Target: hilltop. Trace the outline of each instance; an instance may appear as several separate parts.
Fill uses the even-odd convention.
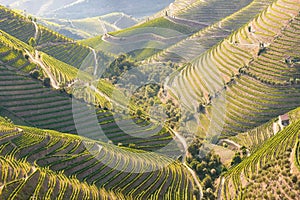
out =
[[[26,11],[35,15],[50,18],[54,17],[62,19],[75,19],[89,17],[93,17],[107,14],[115,12],[122,12],[135,17],[140,18],[157,12],[172,2],[172,0],[163,1],[155,0],[151,1],[143,0],[136,1],[138,0],[112,0],[108,2],[104,0],[88,0],[90,1],[82,0],[77,1],[75,0],[58,0],[42,2],[35,0],[24,1],[14,0],[1,0],[0,3],[4,5],[7,5],[12,8],[26,10]]]
[[[94,37],[98,35],[102,35],[105,33],[119,30],[130,27],[138,23],[138,20],[128,15],[118,12],[114,12],[116,13],[111,13],[106,15],[95,17],[79,19],[67,19],[45,18],[38,18],[39,22],[44,25],[51,29],[76,40],[86,39],[89,38]]]

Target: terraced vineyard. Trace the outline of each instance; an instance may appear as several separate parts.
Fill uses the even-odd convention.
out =
[[[99,189],[92,185],[89,185],[83,182],[81,183],[76,178],[70,178],[66,176],[61,173],[57,173],[47,169],[39,167],[35,167],[29,163],[24,161],[17,161],[13,157],[5,156],[7,157],[0,156],[1,180],[1,186],[3,187],[0,196],[3,199],[23,199],[38,198],[51,199],[55,198],[60,199],[123,199],[130,199],[129,198],[120,193],[115,193],[111,191],[108,191],[103,188]],[[11,173],[14,176],[10,176]]]
[[[88,62],[86,58],[90,53],[92,56],[92,50],[86,46],[80,45],[70,39],[47,28],[40,25],[35,26],[34,21],[33,22],[29,19],[6,8],[2,6],[0,8],[0,29],[22,41],[25,43],[29,42],[30,38],[35,38],[36,44],[37,49],[44,52],[53,57],[74,67],[79,68],[86,65],[89,66],[93,66],[93,62]],[[98,51],[98,54],[102,57],[110,57]]]
[[[71,82],[78,78],[89,80],[92,78],[87,74],[85,74],[82,72],[81,71],[79,76],[79,71],[76,67],[75,69],[74,67],[45,54],[43,54],[42,53],[41,58],[45,64],[49,67],[52,73],[53,74],[54,74],[59,83],[64,84]]]
[[[299,18],[298,13],[300,6],[296,1],[282,1],[280,0],[275,2],[248,24],[242,27],[220,43],[196,59],[188,66],[180,72],[180,76],[175,77],[171,86],[185,106],[193,109],[199,105],[188,103],[197,101],[204,104],[210,104],[210,100],[218,101],[217,98],[222,92],[226,92],[226,110],[225,123],[223,133],[232,135],[248,130],[265,122],[279,114],[282,114],[299,106],[299,85],[285,82],[277,84],[273,84],[260,77],[254,76],[247,72],[247,68],[252,69],[252,66],[266,55],[273,44],[273,40],[277,33],[284,34],[289,31],[297,31],[294,27],[299,23]],[[292,42],[289,47],[285,45],[286,53],[294,49]],[[283,37],[279,37],[274,41],[274,45],[286,39]],[[291,77],[296,76],[295,71],[285,70],[290,72]],[[215,118],[216,123],[222,123],[220,119]],[[294,9],[288,9],[290,5],[294,5]],[[268,51],[260,55],[261,51]],[[282,14],[285,11],[289,16]],[[247,30],[251,28],[254,32]],[[276,20],[273,16],[277,16]],[[273,66],[271,62],[269,66]],[[224,125],[220,124],[221,128]],[[270,42],[271,44],[266,47]],[[222,116],[222,113],[218,116]]]
[[[133,54],[134,57],[139,59],[144,59],[155,53],[159,52],[172,45],[177,46],[177,42],[181,41],[196,31],[202,30],[218,21],[219,20],[234,13],[252,1],[248,0],[235,2],[218,0],[208,2],[198,1],[182,10],[177,12],[170,11],[174,9],[173,8],[165,12],[169,12],[168,16],[153,19],[133,27],[123,30],[111,33],[110,34],[114,36],[103,36],[92,39],[88,39],[85,43],[91,45],[95,48],[105,50],[111,53],[116,54],[123,52]],[[176,50],[173,54],[169,56],[173,58],[176,57]],[[189,47],[186,50],[193,54]],[[259,11],[254,11],[251,9],[256,15]],[[244,24],[246,22],[241,21],[240,24]],[[178,3],[174,2],[173,7]],[[181,2],[185,4],[189,2]],[[172,36],[176,33],[176,37]],[[221,35],[224,39],[224,34]],[[213,8],[215,11],[211,12]],[[131,52],[135,50],[135,53]],[[151,27],[156,27],[155,29]]]
[[[141,58],[148,56],[157,51],[156,48],[160,49],[168,46],[177,42],[186,37],[186,35],[198,30],[194,27],[190,27],[184,24],[178,24],[167,19],[168,18],[159,17],[161,18],[154,19],[150,21],[145,22],[142,24],[122,30],[110,33],[95,37],[96,38],[87,39],[84,43],[93,47],[93,48],[107,52],[110,54],[118,55],[122,53],[128,53],[133,55],[135,51],[142,51],[146,54]]]
[[[189,62],[205,52],[228,36],[233,32],[238,29],[258,14],[269,5],[274,1],[272,0],[268,0],[260,1],[254,0],[246,6],[226,17],[220,20],[217,20],[209,26],[203,29],[189,37],[161,51],[147,59],[147,62],[165,62],[170,61],[179,63]],[[202,15],[200,11],[200,13],[196,15],[198,20],[202,20],[202,18],[208,15]],[[186,17],[189,17],[189,14],[193,17],[193,15],[187,12]]]
[[[282,198],[297,199],[299,196],[300,179],[298,169],[293,166],[295,166],[294,159],[296,152],[296,146],[299,135],[300,120],[290,125],[266,142],[249,157],[244,160],[238,165],[225,174],[225,181],[222,187],[222,199],[261,199]]]
[[[300,42],[300,0],[209,0],[176,0],[165,9],[133,26],[120,30],[125,14],[107,15],[115,31],[108,33],[98,16],[92,19],[91,24],[100,25],[105,34],[82,41],[75,41],[38,24],[39,20],[29,16],[25,17],[0,5],[0,199],[154,199],[184,200],[207,199],[283,199],[294,200],[300,197]],[[72,20],[80,26],[85,25],[79,20]],[[61,19],[72,25],[71,19]],[[126,76],[131,70],[135,73]],[[80,5],[81,1],[73,2]]]
[[[173,140],[168,130],[154,124],[147,123],[143,120],[127,119],[123,119],[114,114],[109,111],[98,109],[94,110],[82,103],[72,103],[72,99],[58,91],[51,91],[51,89],[43,87],[40,82],[23,76],[18,74],[14,71],[11,71],[4,67],[0,67],[0,89],[1,93],[0,97],[1,101],[0,105],[22,119],[30,125],[38,127],[61,131],[67,133],[80,133],[87,137],[95,139],[101,139],[105,141],[111,140],[116,144],[121,143],[126,146],[130,144],[136,144],[136,148],[148,150],[155,150],[165,146]],[[146,138],[134,137],[142,133],[148,137]],[[103,134],[98,134],[101,129]],[[98,122],[100,127],[94,124]]]
[[[7,46],[2,43],[0,43],[1,58],[0,59],[3,64],[13,67],[28,73],[33,69],[36,67],[33,63],[31,63],[26,59],[25,59],[23,54],[16,50],[12,50],[12,48]]]
[[[109,14],[100,16],[81,19],[71,19],[73,20],[49,18],[41,20],[41,23],[54,30],[71,38],[77,39],[79,40],[97,36],[98,35],[103,34],[108,31],[109,32],[115,31],[133,26],[138,22],[138,20],[124,13],[115,12]]]
[[[246,147],[252,151],[258,148],[266,141],[270,138],[277,134],[283,127],[280,124],[278,117],[274,119],[273,119],[266,123],[260,126],[248,131],[243,133],[239,133],[238,135],[230,137],[231,140],[241,145]],[[289,116],[289,121],[294,123],[294,122],[298,121],[298,120],[300,116],[300,109],[298,108],[296,109],[291,111],[286,114]]]
[[[116,196],[124,200],[124,195],[136,199],[155,199],[159,198],[170,199],[192,199],[192,195],[189,191],[194,187],[192,179],[187,173],[183,165],[173,160],[151,153],[124,149],[76,136],[64,134],[52,131],[46,131],[38,129],[25,127],[17,127],[8,123],[1,117],[1,127],[0,146],[0,160],[2,169],[1,176],[5,183],[1,195],[12,198],[18,195],[32,195],[41,197],[47,195],[58,195],[58,199],[64,199],[68,197],[74,199],[79,196],[93,196],[95,199],[98,195],[105,196]],[[15,175],[10,176],[8,172]],[[29,189],[29,185],[34,186]]]

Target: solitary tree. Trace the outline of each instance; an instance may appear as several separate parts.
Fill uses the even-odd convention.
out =
[[[28,42],[29,45],[33,47],[36,46],[36,42],[35,38],[31,37]]]
[[[241,153],[236,153],[234,157],[233,158],[232,163],[231,161],[231,166],[239,164],[242,160],[240,154]]]
[[[45,78],[44,80],[44,84],[46,87],[50,87],[51,86],[50,82],[51,84],[50,78]]]

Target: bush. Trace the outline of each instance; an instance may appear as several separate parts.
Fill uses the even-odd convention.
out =
[[[296,175],[295,174],[292,178],[292,182],[295,183],[297,183],[298,179]]]
[[[136,144],[130,143],[129,146],[129,148],[136,148]]]
[[[39,77],[39,72],[37,70],[33,70],[35,71],[30,72],[30,76],[35,79],[38,79]]]
[[[46,87],[50,87],[51,86],[50,82],[51,84],[50,78],[45,78],[44,80],[44,84]]]
[[[209,175],[205,175],[207,176],[203,179],[202,185],[203,183],[204,188],[213,188],[213,185],[211,177]]]
[[[29,45],[33,47],[36,46],[36,42],[35,38],[31,37],[28,42]]]
[[[237,165],[238,164],[242,161],[241,157],[239,153],[236,153],[234,157],[233,158],[232,163],[231,161],[231,166]]]

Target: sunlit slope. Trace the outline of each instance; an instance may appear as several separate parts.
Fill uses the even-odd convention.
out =
[[[67,95],[58,91],[54,91],[45,87],[38,81],[19,74],[15,71],[2,66],[0,69],[1,91],[0,100],[1,98],[0,106],[25,122],[32,126],[56,130],[69,133],[78,133],[90,138],[106,141],[110,140],[115,144],[121,143],[122,145],[127,146],[130,144],[135,144],[136,148],[148,150],[155,150],[165,146],[172,141],[172,137],[167,129],[163,128],[158,125],[128,116],[129,117],[122,117],[103,109],[94,108],[78,101],[74,101]],[[84,96],[85,100],[89,101],[90,96]],[[144,137],[134,136],[143,134]]]
[[[118,54],[123,52],[128,53],[138,60],[142,60],[152,55],[165,49],[190,36],[194,33],[207,27],[239,10],[250,3],[250,0],[240,1],[228,1],[216,0],[207,2],[199,1],[191,6],[184,7],[182,11],[174,12],[167,10],[165,11],[165,16],[161,16],[157,18],[150,18],[146,21],[138,25],[120,31],[109,33],[111,35],[104,35],[85,41],[85,44],[107,51],[114,54]],[[212,10],[216,10],[213,13]]]
[[[164,48],[181,40],[185,38],[189,34],[198,30],[195,28],[180,24],[177,24],[171,21],[166,18],[160,17],[136,26],[131,27],[126,29],[110,33],[83,41],[83,43],[92,47],[96,49],[100,49],[107,52],[117,55],[121,53],[131,53],[137,50],[144,49],[149,49],[149,51],[146,55],[150,54],[157,51],[157,49]]]
[[[72,86],[75,81],[88,81],[88,82],[92,80],[92,76],[85,72],[81,71],[74,67],[52,57],[44,53],[38,52],[34,50],[31,46],[8,34],[2,31],[1,30],[0,40],[1,60],[4,65],[10,69],[16,70],[20,72],[28,75],[37,73],[35,76],[41,80],[47,77],[52,79],[50,84],[54,87],[58,87],[62,89],[66,89],[71,90]],[[83,98],[92,93],[96,98],[85,98],[87,102],[104,107],[108,103],[107,99],[100,95],[95,94],[95,92],[91,91],[84,91],[81,95]],[[101,90],[107,90],[106,86],[101,85]]]
[[[213,46],[220,42],[226,37],[251,20],[258,14],[273,2],[275,0],[265,0],[261,1],[255,0],[250,2],[247,6],[243,7],[236,12],[232,12],[232,14],[219,20],[189,37],[155,54],[146,60],[146,62],[166,62],[170,61],[178,63],[182,63],[189,62],[199,56],[203,53],[208,50]],[[205,20],[207,15],[200,15],[199,20],[201,22],[203,17]],[[186,14],[184,13],[188,18],[190,12],[186,12]],[[191,14],[190,14],[192,18],[195,15]],[[223,6],[225,4],[219,4]],[[196,15],[198,17],[199,14]],[[226,11],[226,9],[223,10]]]
[[[245,25],[218,44],[194,60],[185,68],[171,82],[171,86],[182,102],[186,106],[193,110],[200,104],[205,104],[208,108],[213,108],[224,92],[226,100],[221,105],[224,110],[220,109],[215,109],[216,116],[221,118],[212,119],[223,129],[223,133],[228,134],[235,134],[252,128],[260,124],[269,120],[279,114],[284,113],[299,106],[299,85],[294,81],[291,82],[289,78],[293,80],[298,77],[297,65],[291,68],[289,65],[281,64],[277,67],[285,58],[288,54],[292,57],[299,51],[297,46],[293,43],[295,35],[299,35],[299,12],[300,6],[299,1],[294,0],[286,1],[278,0],[270,6],[249,23]],[[260,75],[254,75],[254,70],[258,68],[256,63],[262,63],[261,60],[264,60],[264,65],[270,66],[271,70],[267,67],[263,67],[269,72],[264,71],[264,76]],[[272,81],[266,78],[274,73],[274,77],[281,77]],[[272,51],[281,52],[279,57],[274,56],[274,61]],[[221,121],[225,113],[225,124]],[[294,33],[293,37],[290,37],[290,32]],[[211,114],[205,114],[209,118]],[[283,43],[286,45],[278,45]]]
[[[300,122],[298,121],[293,123],[264,143],[252,154],[246,158],[239,164],[231,169],[224,175],[225,179],[224,184],[221,184],[220,195],[218,195],[224,199],[271,199],[273,198],[278,199],[283,198],[292,199],[296,199],[300,196],[299,189],[300,185],[299,166],[299,138]]]
[[[42,23],[53,30],[54,30],[71,38],[78,39],[85,39],[97,36],[97,35],[101,35],[107,32],[111,32],[130,27],[136,24],[138,21],[134,18],[123,13],[116,12],[101,16],[88,18],[78,19],[57,19],[53,18],[45,19],[41,19]]]
[[[272,119],[266,123],[262,125],[243,133],[238,133],[240,134],[227,138],[233,141],[242,146],[244,146],[252,152],[259,148],[262,144],[275,135],[285,127],[281,125],[279,121],[279,117],[277,117]],[[288,115],[290,123],[294,123],[298,121],[300,117],[300,109],[299,107],[295,109],[286,113]]]
[[[132,199],[120,193],[115,193],[111,191],[108,191],[103,188],[98,189],[95,185],[90,185],[84,182],[81,182],[77,179],[72,177],[68,177],[61,173],[57,173],[46,168],[37,167],[23,160],[20,161],[11,156],[0,156],[0,163],[1,175],[0,184],[1,186],[0,199],[28,199],[32,198],[41,199],[87,199],[85,200],[94,199]]]
[[[121,117],[102,108],[109,109],[110,97],[116,88],[104,81],[93,81],[94,88],[90,83],[91,77],[75,68],[42,52],[39,52],[39,58],[44,64],[47,69],[48,73],[38,64],[29,59],[28,52],[34,57],[36,53],[32,47],[2,31],[0,46],[2,66],[0,71],[1,75],[1,101],[0,105],[4,108],[3,112],[12,117],[19,122],[42,128],[57,130],[62,132],[82,134],[87,137],[99,140],[107,141],[109,140],[116,144],[120,143],[124,146],[135,145],[135,148],[154,151],[169,144],[173,139],[168,130],[156,124],[147,122],[141,119],[136,119],[132,116]],[[42,75],[41,79],[50,75],[55,79],[62,91],[53,91],[49,88],[44,87],[41,81],[35,80],[27,76],[34,71],[38,71]],[[89,105],[73,104],[71,96],[75,97],[79,100],[101,107],[102,109],[97,108],[93,110],[94,107]],[[71,94],[67,97],[66,90]],[[173,151],[178,148],[175,144]],[[142,138],[136,135],[143,135]],[[122,100],[121,97],[116,101]],[[78,84],[75,88],[74,84]]]
[[[0,8],[0,29],[28,44],[31,37],[35,39],[35,47],[40,51],[42,51],[52,56],[61,61],[78,68],[95,65],[92,50],[85,46],[78,44],[72,40],[49,29],[39,25],[35,26],[35,23],[30,19],[23,16],[2,6]],[[99,54],[99,58],[105,57],[109,57],[100,52],[96,52]],[[87,59],[90,55],[93,59]]]
[[[132,199],[192,199],[192,193],[194,186],[193,181],[185,167],[177,161],[162,156],[154,153],[150,153],[123,148],[118,147],[72,135],[64,134],[58,132],[20,126],[15,126],[6,122],[0,117],[0,155],[8,158],[6,162],[11,161],[11,173],[3,173],[3,177],[11,181],[17,179],[6,186],[7,190],[2,190],[2,194],[5,195],[10,191],[15,191],[8,195],[14,194],[21,195],[19,191],[26,190],[26,186],[31,183],[37,185],[28,191],[28,195],[32,192],[37,194],[41,188],[46,187],[47,180],[51,179],[49,187],[54,188],[54,194],[77,196],[81,189],[90,191],[90,195],[95,195],[106,190],[112,191],[111,196],[115,192],[124,194]],[[19,186],[14,190],[10,185]],[[39,181],[30,182],[33,178]],[[22,169],[18,174],[16,169]],[[33,163],[35,167],[30,167]],[[24,166],[18,168],[19,165]]]

